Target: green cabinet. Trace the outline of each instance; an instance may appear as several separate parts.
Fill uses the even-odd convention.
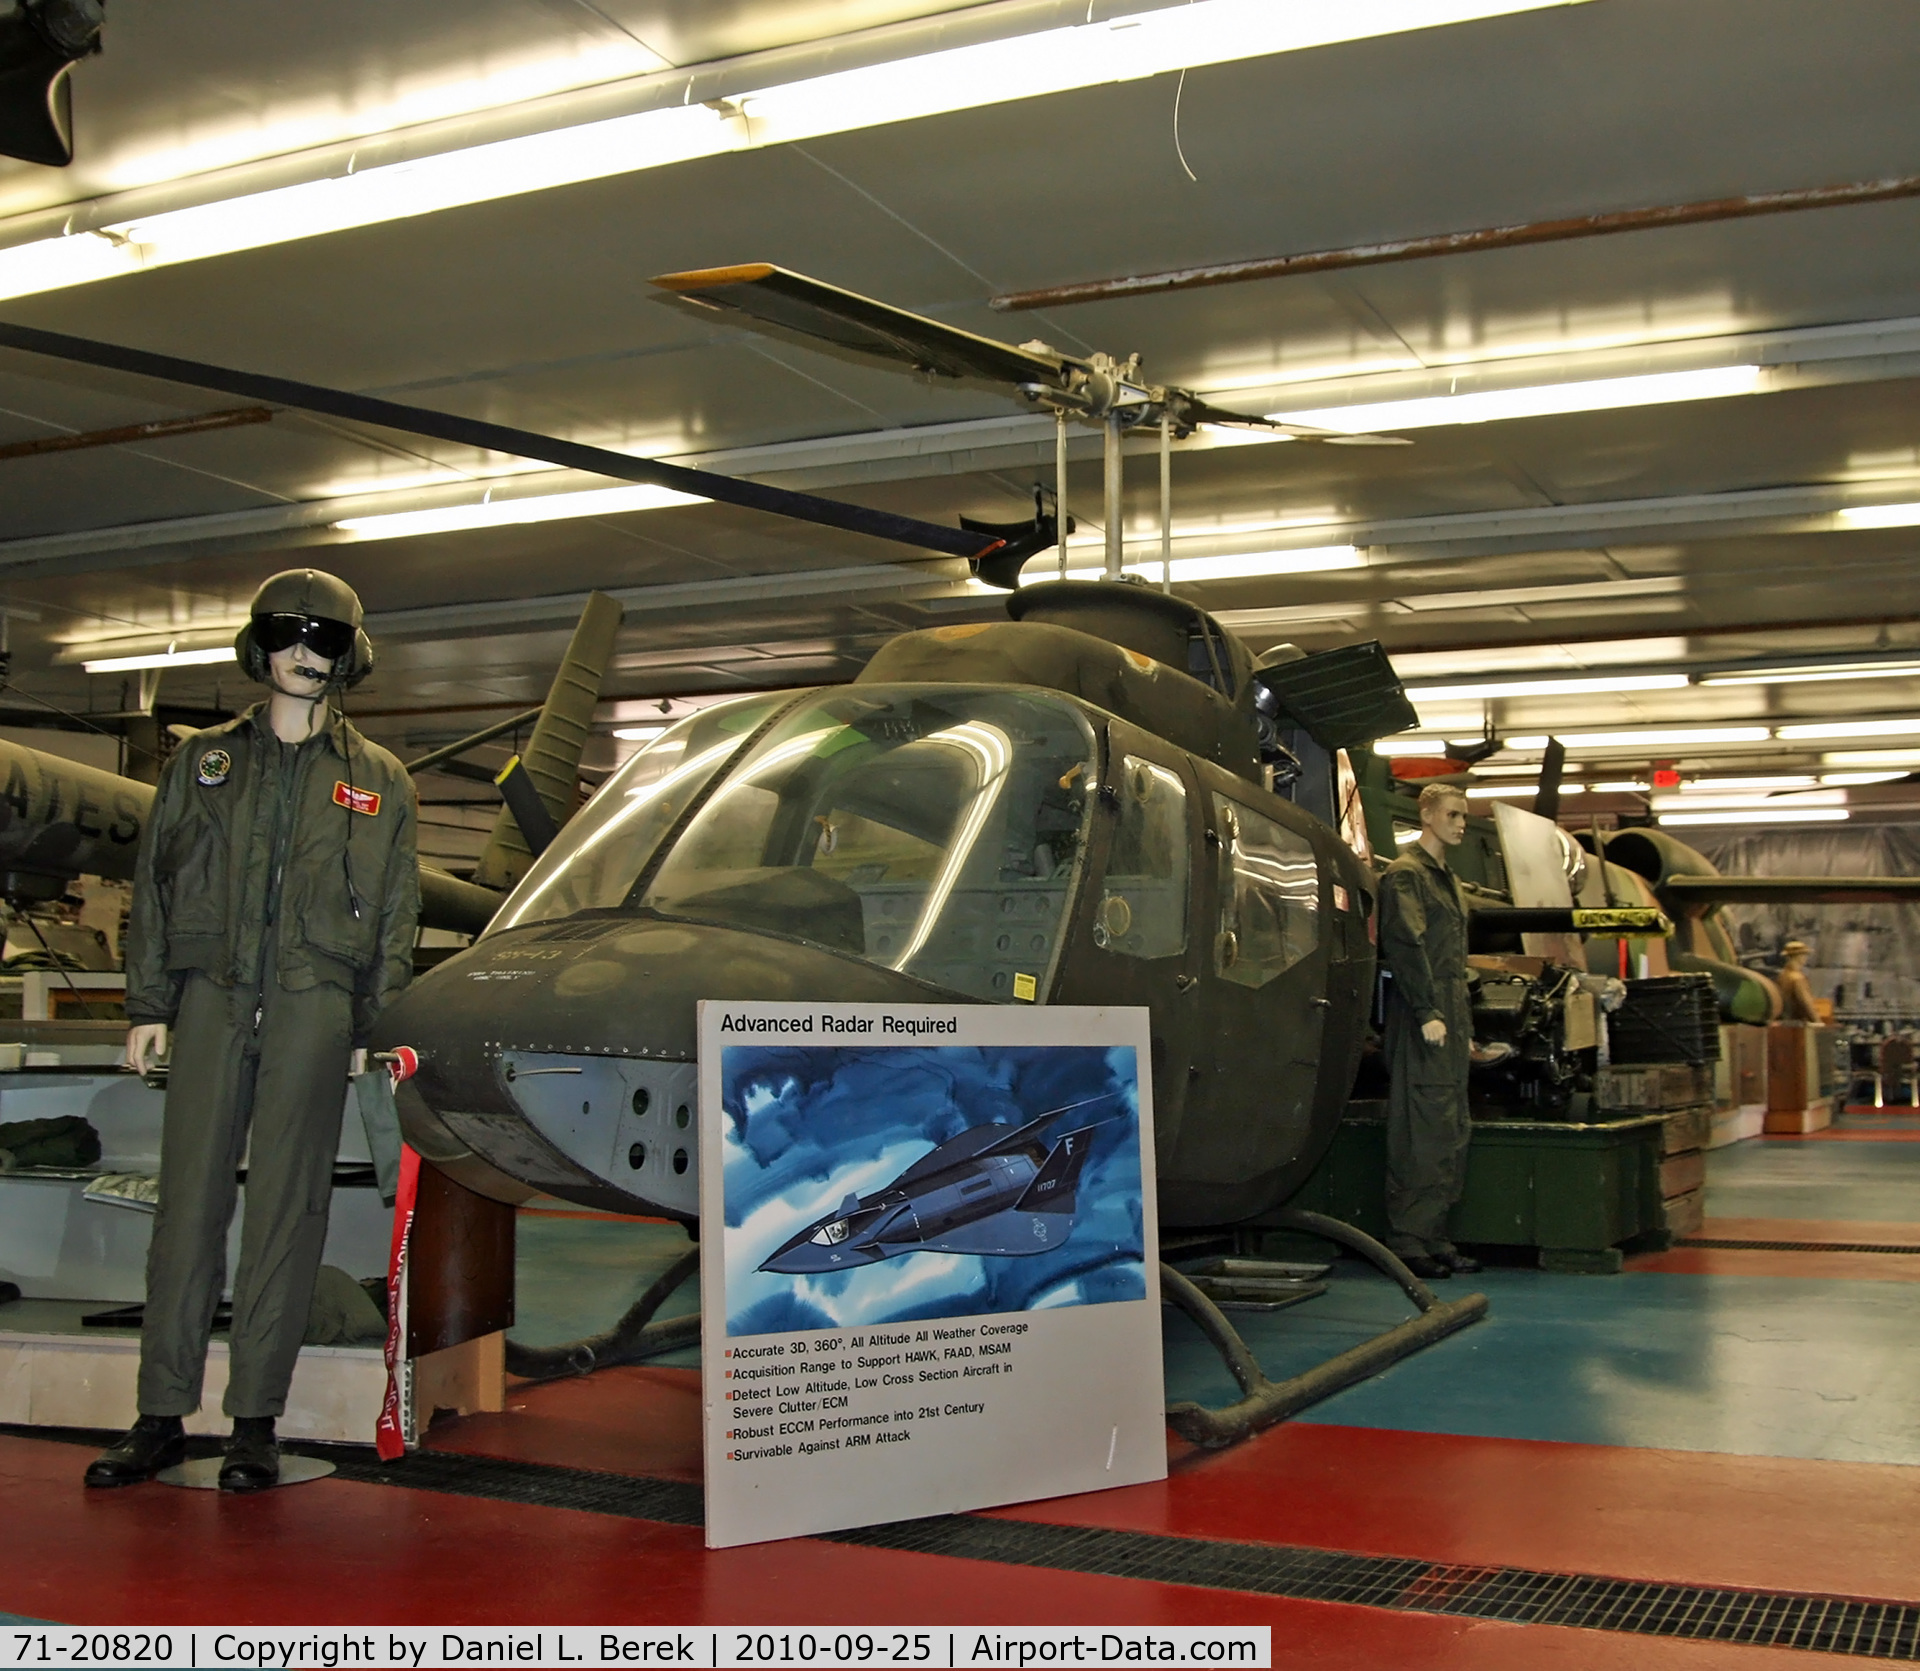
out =
[[[1649,1246],[1666,1235],[1661,1190],[1662,1116],[1656,1113],[1593,1123],[1538,1121],[1475,1121],[1464,1193],[1449,1226],[1457,1242],[1539,1248],[1545,1268],[1606,1271],[1620,1268],[1619,1244],[1644,1238]],[[1328,1214],[1384,1237],[1385,1116],[1382,1104],[1353,1104],[1324,1159],[1289,1205]]]

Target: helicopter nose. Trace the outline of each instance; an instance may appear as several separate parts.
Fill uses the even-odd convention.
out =
[[[403,1040],[421,1061],[401,1110],[407,1135],[428,1159],[469,1154],[526,1185],[597,1210],[695,1219],[699,1211],[697,1116],[697,1008],[699,1001],[972,1002],[850,955],[739,929],[605,913],[536,924],[488,936],[417,980],[382,1013],[373,1045],[390,1052]]]

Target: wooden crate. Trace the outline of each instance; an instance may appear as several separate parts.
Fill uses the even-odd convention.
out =
[[[1713,1072],[1711,1064],[1676,1063],[1609,1067],[1600,1073],[1596,1086],[1596,1103],[1604,1110],[1632,1113],[1688,1108],[1713,1101]]]
[[[1705,1156],[1698,1149],[1668,1156],[1662,1160],[1660,1171],[1660,1190],[1663,1201],[1701,1189],[1705,1182]]]
[[[1697,1235],[1704,1225],[1704,1188],[1662,1200],[1666,1229],[1671,1237],[1677,1238]]]
[[[1663,1155],[1669,1155],[1706,1148],[1712,1132],[1714,1107],[1706,1102],[1695,1107],[1667,1113],[1663,1122]]]

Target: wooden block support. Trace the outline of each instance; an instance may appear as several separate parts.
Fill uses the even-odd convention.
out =
[[[1833,1119],[1833,1107],[1830,1100],[1822,1099],[1798,1109],[1769,1109],[1764,1116],[1764,1132],[1769,1135],[1806,1135],[1829,1127]]]
[[[515,1208],[469,1191],[431,1165],[423,1162],[409,1256],[407,1356],[416,1360],[510,1328],[514,1319]]]
[[[505,1408],[504,1331],[497,1331],[418,1357],[413,1364],[414,1405],[418,1430],[425,1431],[436,1411],[449,1410],[463,1416],[483,1412],[499,1412]]]

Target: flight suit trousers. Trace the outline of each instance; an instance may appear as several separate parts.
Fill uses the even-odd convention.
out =
[[[1389,1227],[1388,1245],[1401,1256],[1450,1248],[1446,1221],[1463,1191],[1471,1127],[1464,1070],[1456,1077],[1435,1073],[1430,1060],[1421,1060],[1418,1053],[1440,1054],[1415,1037],[1398,1044],[1389,1054],[1390,1083],[1386,1134],[1387,1148],[1386,1202]]]
[[[197,972],[190,975],[174,1025],[162,1141],[159,1203],[149,1253],[137,1401],[141,1414],[185,1416],[200,1408],[208,1336],[225,1281],[225,1248],[236,1201],[236,1171],[246,1156],[246,1197],[234,1294],[229,1376],[223,1407],[232,1418],[283,1414],[325,1241],[351,1047],[352,995],[329,984],[288,992],[269,972],[262,991],[222,987]]]

